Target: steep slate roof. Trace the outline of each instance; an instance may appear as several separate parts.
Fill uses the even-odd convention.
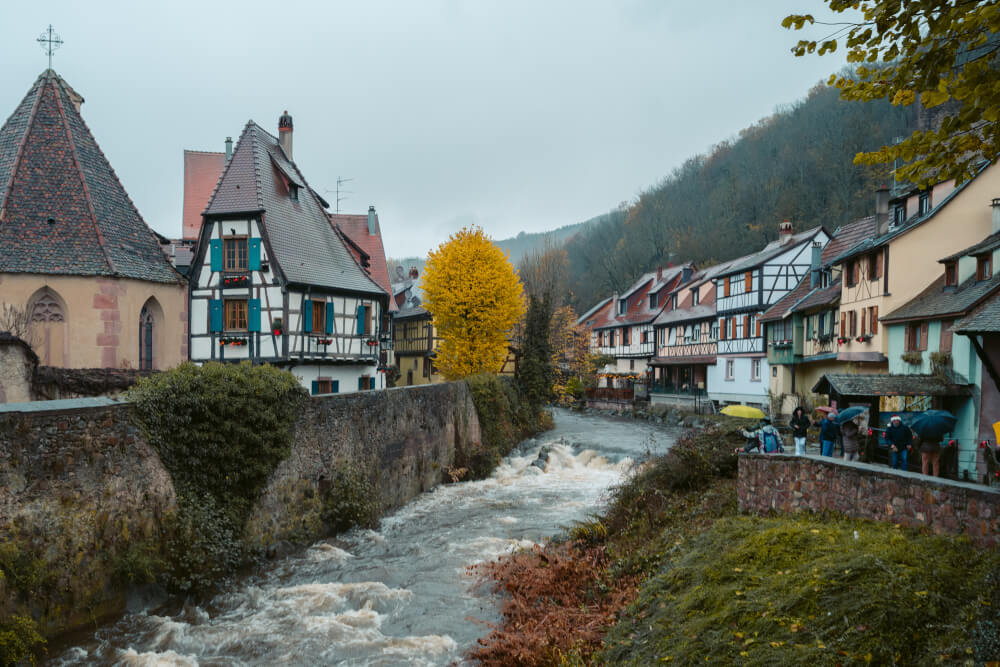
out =
[[[871,237],[865,238],[838,255],[833,259],[831,263],[839,263],[850,258],[882,246],[899,236],[928,221],[933,217],[964,190],[983,171],[989,167],[992,163],[983,163],[975,176],[959,185],[940,202],[923,215],[913,215],[901,225],[879,237]]]
[[[276,138],[251,120],[247,124],[204,214],[210,216],[227,214],[264,212],[263,225],[281,271],[290,283],[373,294],[387,293],[360,266],[332,226],[328,215],[296,166],[287,159]],[[297,202],[290,200],[284,178],[302,185]]]
[[[392,294],[392,290],[381,233],[378,215],[374,215],[375,233],[370,235],[368,225],[368,215],[342,214],[329,214],[330,222],[338,227],[348,238],[362,248],[364,252],[368,254],[370,263],[369,274],[379,286],[387,292]],[[399,309],[392,298],[389,305],[390,313]]]
[[[722,275],[745,271],[763,264],[785,252],[787,249],[810,239],[824,229],[821,225],[793,235],[783,243],[778,240],[768,243],[763,250],[732,260],[731,266]]]
[[[73,103],[82,99],[51,69],[42,73],[0,130],[0,273],[19,273],[121,277],[163,283],[184,282],[161,251],[157,237],[143,220]]]
[[[840,299],[840,284],[839,280],[827,288],[811,287],[811,279],[807,274],[794,289],[773,305],[759,318],[761,322],[777,321],[810,307],[831,304]],[[871,216],[842,226],[836,230],[832,239],[824,247],[819,261],[822,267],[829,266],[832,259],[841,253],[844,249],[854,245],[874,229],[875,217]]]
[[[654,321],[654,327],[683,322],[714,318],[717,311],[713,296],[710,303],[700,303],[695,306],[683,306],[670,310],[665,310],[658,315]],[[712,280],[717,275],[727,270],[732,262],[725,262],[696,272],[688,283],[677,288],[674,293],[680,292],[686,289],[690,290],[700,288],[703,284]],[[691,298],[689,294],[681,303],[689,303]]]
[[[619,299],[628,299],[632,300],[625,314],[619,315],[614,312],[614,304],[604,317],[598,319],[592,327],[595,329],[652,322],[663,309],[667,299],[660,299],[656,307],[650,309],[648,298],[649,294],[658,292],[680,276],[685,268],[692,268],[691,263],[664,269],[661,277],[658,281],[656,271],[647,273],[640,277]]]
[[[612,301],[612,297],[608,297],[603,299],[577,319],[577,324],[583,324],[589,318],[597,314],[599,310],[606,306]]]
[[[183,155],[184,159],[184,182],[182,222],[182,238],[195,240],[198,238],[202,222],[202,215],[225,167],[225,154],[220,152],[206,152],[185,150]]]
[[[972,335],[984,333],[1000,333],[1000,295],[995,294],[987,301],[971,314],[962,319],[957,321],[953,327],[954,333]]]
[[[944,284],[944,275],[940,276],[927,288],[913,299],[894,311],[879,319],[886,324],[913,320],[934,319],[963,315],[994,293],[1000,288],[1000,274],[995,274],[988,280],[977,282],[973,276],[953,289],[945,289]]]
[[[1000,232],[995,232],[978,243],[970,247],[939,260],[942,263],[956,260],[965,256],[973,256],[983,254],[994,250],[1000,246]]]
[[[870,396],[893,395],[966,396],[970,394],[968,387],[946,383],[936,375],[841,374],[830,374],[824,376],[811,388],[814,393],[830,394],[831,390],[842,395]]]

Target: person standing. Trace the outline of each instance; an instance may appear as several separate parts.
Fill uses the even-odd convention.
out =
[[[890,466],[895,469],[908,470],[908,455],[912,448],[912,432],[901,420],[898,415],[892,415],[889,426],[885,430],[884,436],[889,446],[890,454]]]
[[[799,406],[794,410],[789,424],[792,430],[793,439],[795,447],[795,453],[798,457],[805,455],[806,439],[808,429],[812,422],[806,417],[803,407]]]
[[[940,477],[940,439],[936,440],[922,438],[919,437],[922,466],[922,474],[929,475],[929,470],[933,470],[933,476]]]
[[[836,412],[831,410],[820,424],[820,434],[821,456],[833,457],[834,447],[837,439],[840,433],[840,429],[836,421]]]
[[[842,439],[844,452],[844,461],[855,461],[859,460],[859,436],[860,430],[858,424],[853,420],[849,420],[840,426],[840,431]]]

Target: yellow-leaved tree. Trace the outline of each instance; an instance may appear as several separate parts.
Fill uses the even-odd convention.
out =
[[[435,364],[446,379],[453,380],[484,372],[499,372],[507,355],[509,332],[524,312],[525,307],[522,286],[517,274],[505,253],[495,246],[479,227],[461,229],[429,255],[421,285],[425,297],[424,306],[431,314],[440,341]]]

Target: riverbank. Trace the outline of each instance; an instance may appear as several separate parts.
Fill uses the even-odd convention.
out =
[[[477,572],[504,596],[503,621],[469,656],[485,665],[690,664],[709,662],[759,664],[936,662],[969,664],[996,660],[1000,651],[1000,556],[974,547],[965,539],[929,535],[890,524],[848,519],[832,514],[751,518],[737,513],[734,448],[744,442],[734,424],[718,423],[688,433],[667,454],[651,459],[630,479],[613,490],[607,510],[601,516],[573,527],[563,539],[477,567]]]

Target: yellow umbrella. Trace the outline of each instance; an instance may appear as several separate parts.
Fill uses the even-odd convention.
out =
[[[745,405],[730,405],[721,409],[720,413],[730,416],[746,418],[754,418],[758,419],[766,417],[765,416],[764,412],[757,408]]]

